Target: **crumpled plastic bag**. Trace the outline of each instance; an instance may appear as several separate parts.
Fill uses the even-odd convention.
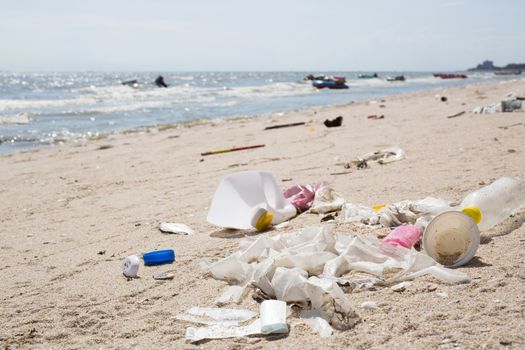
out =
[[[329,184],[323,181],[323,182],[306,185],[295,185],[283,190],[283,195],[290,203],[294,205],[299,212],[303,212],[309,209],[314,201],[317,191],[318,191]]]
[[[350,222],[360,222],[365,224],[374,225],[379,224],[379,213],[371,208],[360,204],[357,204],[346,202],[343,207],[345,221]]]
[[[320,228],[316,227],[307,228],[294,233],[284,233],[270,237],[262,235],[241,240],[241,250],[213,264],[210,269],[214,278],[232,282],[241,286],[251,284],[258,288],[268,296],[318,310],[331,325],[340,329],[351,328],[359,319],[349,304],[338,282],[346,283],[345,273],[354,271],[367,273],[377,277],[387,284],[415,278],[422,275],[429,274],[446,283],[458,283],[470,281],[468,276],[460,271],[448,269],[437,263],[430,257],[413,249],[393,246],[374,237],[334,234],[332,225],[326,225]]]
[[[405,151],[398,147],[390,147],[365,154],[357,159],[359,160],[357,161],[376,162],[380,164],[385,164],[397,161],[403,159],[405,156]]]
[[[371,208],[359,204],[347,203],[343,206],[345,221],[350,222],[359,222],[370,225],[380,224],[385,227],[396,227],[403,224],[415,224],[417,220],[424,217],[429,218],[433,217],[445,211],[453,210],[448,201],[442,199],[431,197],[427,197],[420,200],[405,200],[388,205],[376,211]]]
[[[333,188],[326,186],[321,188],[316,191],[314,200],[311,207],[309,211],[312,213],[317,213],[322,214],[340,210],[345,203],[345,199],[335,192]]]

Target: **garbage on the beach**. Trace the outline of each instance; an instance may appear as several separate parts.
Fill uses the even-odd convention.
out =
[[[173,272],[169,271],[162,271],[164,272],[154,273],[152,277],[156,280],[170,280],[174,279],[175,275]]]
[[[517,110],[521,110],[522,106],[521,100],[517,99],[505,99],[498,103],[493,103],[487,106],[479,106],[473,109],[472,113],[479,114],[491,114],[503,112],[512,112]]]
[[[324,186],[319,189],[315,192],[315,197],[309,212],[314,213],[323,214],[331,212],[340,210],[345,203],[345,199],[335,192],[333,188],[328,186]]]
[[[172,263],[175,259],[175,254],[174,250],[170,249],[165,249],[167,250],[159,250],[147,253],[146,252],[143,256],[144,263],[146,266],[155,265],[159,265],[163,264]]]
[[[427,197],[420,200],[406,200],[387,205],[379,209],[378,211],[360,204],[346,203],[343,207],[345,221],[350,222],[359,222],[370,225],[375,225],[380,224],[385,227],[396,227],[403,224],[415,224],[420,227],[425,226],[425,222],[429,221],[433,217],[444,211],[451,210],[450,204],[445,200],[432,197]]]
[[[522,106],[522,104],[520,100],[516,99],[512,99],[510,100],[503,100],[501,103],[503,112],[512,112],[516,110],[521,110]]]
[[[260,171],[245,171],[231,174],[225,177],[219,185],[214,195],[207,217],[208,222],[214,225],[226,228],[241,229],[246,229],[255,228],[261,231],[267,229],[271,224],[275,225],[285,221],[293,217],[297,214],[296,208],[284,198],[280,188],[271,173]]]
[[[328,185],[328,183],[323,181],[323,182],[306,185],[294,185],[290,187],[283,190],[283,195],[299,212],[303,212],[307,210],[311,207],[315,197],[317,191],[322,188]]]
[[[188,226],[184,224],[179,223],[175,223],[162,222],[159,226],[159,230],[165,233],[183,234],[188,235],[189,235],[193,234],[193,230]]]
[[[463,265],[470,261],[474,256],[479,246],[480,240],[480,235],[478,227],[472,218],[468,215],[459,211],[448,211],[438,215],[429,223],[424,232],[423,237],[423,247],[426,253],[439,263],[451,267],[455,267]]]
[[[285,302],[280,300],[266,300],[261,303],[260,308],[261,333],[266,334],[273,334],[288,333],[288,326],[286,322],[286,309],[287,307]]]
[[[421,239],[422,233],[421,228],[414,225],[409,224],[405,224],[397,227],[393,230],[390,233],[383,241],[390,244],[400,246],[407,248],[412,248]]]
[[[227,281],[241,288],[251,284],[270,298],[274,298],[298,305],[306,309],[318,310],[325,319],[335,328],[346,329],[353,327],[359,320],[338,283],[345,285],[356,281],[345,275],[351,271],[367,273],[377,277],[377,281],[387,285],[429,274],[446,283],[458,283],[470,281],[468,276],[462,272],[445,268],[427,255],[414,250],[390,245],[374,237],[334,233],[331,224],[321,228],[311,227],[294,233],[281,234],[270,237],[263,235],[245,238],[241,242],[239,251],[218,261],[210,267],[211,274],[214,278]]]
[[[316,310],[302,310],[300,313],[300,318],[319,334],[322,337],[327,337],[332,336],[333,330],[329,323],[323,318],[320,311]]]
[[[265,147],[264,143],[259,145],[247,146],[241,147],[237,147],[225,149],[220,149],[201,153],[201,156],[205,156],[218,154],[232,152],[246,150],[263,147]]]
[[[304,125],[307,123],[303,122],[295,122],[297,123],[292,123],[284,124],[269,126],[265,127],[264,131],[265,130],[268,130],[282,128],[298,126]]]
[[[376,116],[378,115],[370,115],[366,118],[374,120],[379,119],[384,119],[384,115]]]
[[[401,160],[405,157],[405,152],[401,148],[397,147],[392,147],[384,149],[365,154],[357,159],[352,161],[351,160],[351,164],[359,167],[363,162],[367,167],[369,162],[376,162],[380,164],[385,164]]]
[[[463,111],[453,114],[447,116],[447,118],[454,118],[462,115],[466,113],[465,111]]]
[[[276,300],[266,300],[260,306],[260,318],[244,326],[240,325],[252,319],[257,314],[248,310],[232,309],[204,308],[195,307],[183,313],[177,315],[174,319],[208,325],[208,327],[189,327],[186,331],[186,339],[192,342],[195,342],[206,339],[218,339],[242,337],[252,335],[263,335],[288,333],[288,327],[286,323],[286,303]]]
[[[132,255],[127,257],[124,261],[122,266],[122,270],[123,274],[127,277],[134,278],[138,276],[138,272],[140,264],[140,260],[138,256],[134,255]]]
[[[446,102],[447,101],[447,97],[445,96],[441,96],[440,100],[442,101],[440,102]]]
[[[324,121],[324,125],[329,128],[332,127],[339,127],[341,126],[343,121],[343,117],[342,116],[338,116],[332,120],[327,119]]]
[[[525,181],[519,179],[508,177],[502,177],[490,184],[471,193],[464,198],[460,206],[463,208],[473,206],[478,208],[481,213],[481,219],[478,225],[480,230],[484,231],[489,229],[503,220],[517,210],[525,206]]]

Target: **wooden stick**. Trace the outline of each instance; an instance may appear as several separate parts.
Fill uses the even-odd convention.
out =
[[[447,118],[452,118],[460,116],[466,113],[465,111],[460,111],[462,112],[459,112],[455,114],[447,116]]]
[[[242,147],[238,147],[226,149],[222,149],[201,153],[201,156],[204,156],[218,154],[230,152],[245,150],[257,148],[261,147],[265,147],[265,144],[261,144],[261,145],[248,146]]]
[[[265,130],[267,130],[280,128],[291,127],[296,126],[305,125],[305,122],[296,122],[298,123],[293,123],[277,125],[265,127],[264,131]]]

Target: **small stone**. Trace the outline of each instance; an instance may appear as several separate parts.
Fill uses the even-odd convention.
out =
[[[411,285],[411,283],[409,282],[402,282],[400,283],[395,285],[390,288],[395,292],[401,292],[405,291],[407,287]]]
[[[361,304],[361,308],[366,309],[377,309],[378,307],[377,303],[373,301],[366,301]]]
[[[97,253],[99,255],[104,255],[106,252],[106,250],[102,250]]]
[[[433,284],[431,283],[427,285],[426,288],[429,292],[431,292],[437,290],[437,288],[438,288],[436,284]]]

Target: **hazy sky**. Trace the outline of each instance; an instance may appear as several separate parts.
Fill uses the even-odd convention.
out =
[[[446,0],[442,1],[418,0],[360,0],[101,0],[0,0],[0,70],[30,71],[111,70],[194,71],[225,70],[293,70],[310,71],[333,70],[451,70],[469,68],[488,58],[501,65],[511,62],[525,62],[525,0]]]

